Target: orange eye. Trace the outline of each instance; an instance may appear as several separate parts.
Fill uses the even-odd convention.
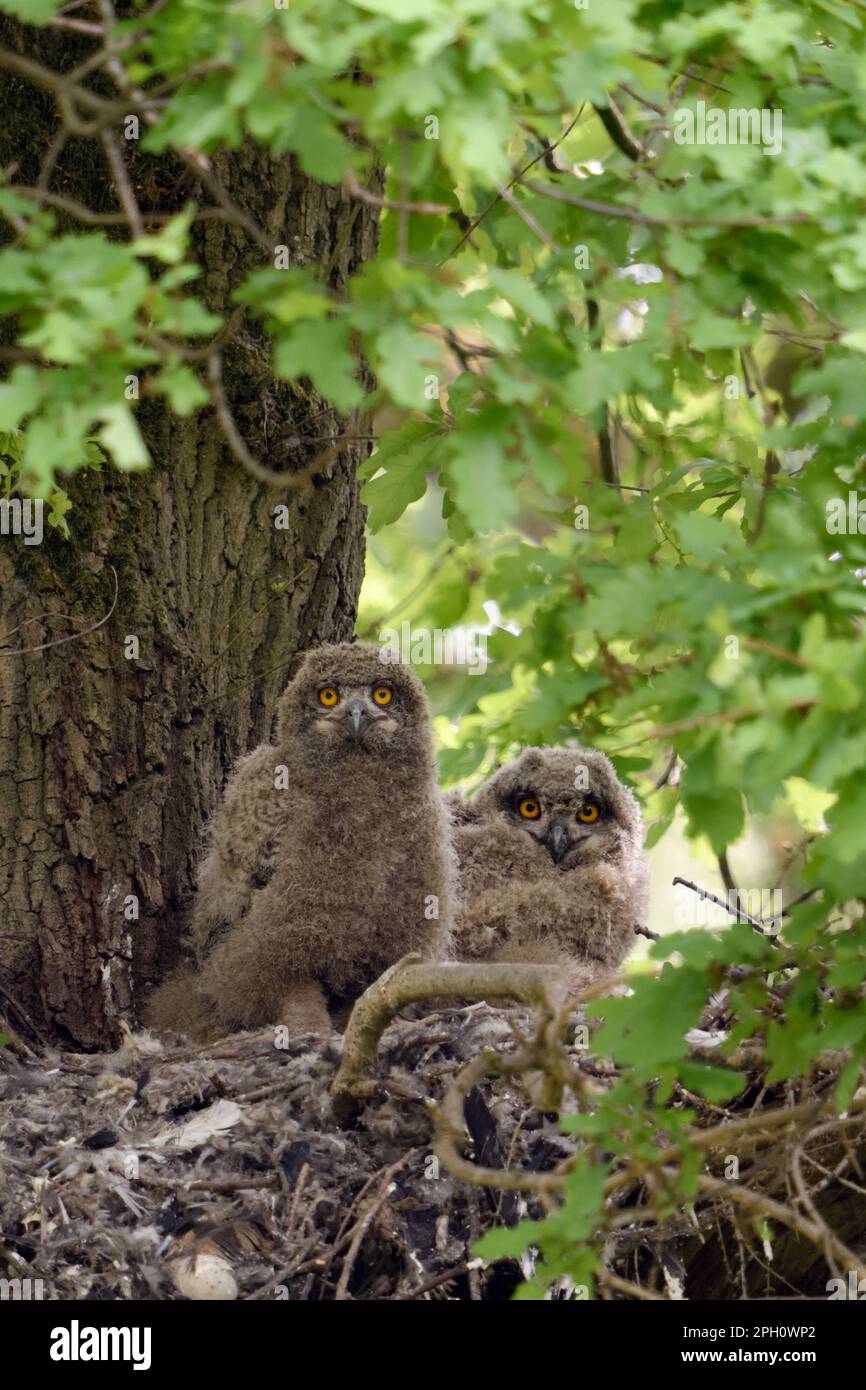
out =
[[[599,818],[600,812],[599,807],[593,803],[586,803],[577,811],[577,817],[582,823],[590,824],[594,822]]]
[[[332,686],[325,686],[319,692],[319,699],[321,704],[329,708],[335,706],[338,700],[338,691]]]
[[[518,809],[521,816],[527,819],[537,819],[541,813],[541,809],[538,801],[532,797],[524,797],[519,802]]]
[[[373,699],[376,704],[380,706],[386,706],[392,701],[393,695],[393,691],[390,686],[382,685],[373,689]]]

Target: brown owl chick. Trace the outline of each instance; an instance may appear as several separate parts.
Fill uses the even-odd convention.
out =
[[[383,662],[378,647],[349,643],[322,647],[310,653],[280,699],[275,743],[258,748],[237,766],[216,819],[201,878],[202,901],[193,923],[200,969],[171,980],[153,997],[151,1025],[213,1037],[234,1029],[283,1023],[295,1032],[330,1031],[329,1005],[338,1010],[409,950],[433,958],[448,954],[456,866],[448,835],[448,819],[436,786],[428,708],[424,688],[408,667]]]
[[[642,855],[642,829],[639,808],[634,795],[620,783],[610,762],[600,753],[584,749],[530,748],[495,774],[468,803],[453,792],[446,799],[455,823],[454,836],[460,867],[460,906],[455,925],[455,949],[459,959],[553,963],[563,968],[570,991],[576,992],[618,967],[635,941],[634,926],[644,922],[650,877]]]

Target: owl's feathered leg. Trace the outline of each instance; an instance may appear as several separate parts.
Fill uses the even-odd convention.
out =
[[[198,976],[190,967],[183,967],[163,983],[152,995],[145,1010],[145,1024],[157,1032],[173,1031],[186,1035],[198,1041],[209,1041],[225,1032],[214,1010],[198,989]]]
[[[494,949],[508,937],[511,921],[511,900],[510,889],[491,889],[478,895],[475,899],[461,907],[458,913],[453,932],[454,952],[457,958],[462,961],[490,959]]]
[[[290,1035],[318,1034],[327,1036],[334,1030],[323,989],[316,980],[298,980],[288,987],[275,1022],[288,1028]]]
[[[293,1034],[313,1032],[330,1034],[332,1027],[323,990],[304,959],[303,938],[288,918],[283,892],[279,884],[273,884],[258,893],[248,915],[219,942],[201,966],[200,991],[226,1030],[286,1025]]]

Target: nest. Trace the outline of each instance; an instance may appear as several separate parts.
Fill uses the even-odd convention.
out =
[[[127,1032],[122,1048],[109,1055],[34,1054],[25,1047],[0,1048],[0,1277],[32,1282],[46,1299],[505,1300],[535,1271],[536,1252],[487,1264],[472,1253],[482,1232],[556,1210],[570,1162],[581,1141],[562,1134],[548,1084],[551,1066],[565,1080],[556,1107],[561,1114],[602,1093],[616,1075],[613,1066],[570,1042],[577,1016],[566,1011],[556,1028],[526,1006],[412,1007],[381,1030],[414,969],[397,968],[369,991],[344,1039],[295,1039],[280,1049],[272,1032],[235,1036],[203,1048]],[[670,1104],[693,1114],[692,1143],[703,1156],[695,1200],[674,1210],[660,1197],[670,1136],[660,1132],[654,1175],[624,1157],[608,1178],[598,1290],[606,1298],[722,1299],[827,1296],[828,1280],[866,1271],[866,1090],[860,1088],[843,1116],[831,1104],[838,1058],[817,1066],[809,1084],[766,1086],[760,1049],[730,1059],[747,1081],[736,1102],[722,1110],[679,1088]],[[712,1060],[725,1033],[716,1009],[688,1039],[693,1057]],[[555,1298],[582,1296],[563,1278],[548,1293]],[[726,1166],[734,1154],[739,1170],[733,1182]]]
[[[485,1049],[508,1051],[531,1021],[527,1011],[476,1004],[393,1021],[381,1039],[379,1071],[385,1082],[349,1117],[338,1115],[329,1092],[340,1058],[340,1038],[321,1043],[301,1038],[278,1050],[271,1034],[242,1035],[208,1047],[165,1046],[147,1034],[129,1034],[119,1052],[103,1056],[53,1054],[34,1060],[0,1050],[0,1265],[6,1278],[40,1280],[43,1298],[117,1300],[203,1298],[325,1299],[508,1298],[527,1271],[513,1261],[486,1267],[471,1257],[473,1239],[492,1225],[512,1222],[534,1205],[512,1194],[475,1188],[450,1177],[432,1152],[432,1105],[466,1062]],[[466,1114],[478,1161],[541,1170],[552,1167],[571,1151],[554,1118],[534,1112],[518,1086],[475,1089]]]

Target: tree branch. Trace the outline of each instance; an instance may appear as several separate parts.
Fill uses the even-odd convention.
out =
[[[658,217],[643,213],[634,208],[604,203],[567,194],[556,188],[533,181],[523,181],[522,186],[543,197],[588,211],[645,225],[662,227],[679,226],[705,226],[731,229],[809,223],[814,220],[806,213],[794,213],[784,216],[745,216],[727,219],[704,217]],[[520,181],[520,175],[514,181]]]
[[[681,885],[686,887],[697,894],[701,900],[709,900],[727,912],[739,922],[751,924],[761,935],[766,935],[763,925],[760,920],[740,910],[739,906],[735,909],[708,890],[703,889],[694,883],[681,877],[677,876],[672,879],[672,886]]]
[[[220,354],[214,351],[208,358],[208,379],[212,403],[232,453],[249,473],[259,481],[282,489],[297,490],[309,486],[315,476],[319,475],[339,457],[339,448],[336,443],[321,450],[310,464],[298,472],[277,472],[262,465],[251,453],[241,435],[230,409],[223,386]],[[354,432],[339,438],[354,438]]]
[[[108,612],[96,623],[80,632],[50,641],[46,643],[31,647],[9,650],[0,650],[0,658],[39,652],[71,642],[77,641],[96,631],[109,621],[116,607],[119,591],[119,582],[117,573],[113,566],[108,566],[113,576],[115,587],[114,596]]]
[[[475,999],[508,998],[538,1007],[552,1014],[563,1000],[565,991],[557,967],[541,965],[473,963],[465,964],[422,961],[416,954],[404,957],[374,982],[355,1004],[345,1032],[342,1059],[331,1089],[335,1105],[350,1110],[356,1101],[370,1094],[374,1087],[371,1075],[382,1033],[396,1013],[408,1003],[441,996]]]
[[[371,192],[360,185],[353,171],[348,169],[343,179],[343,185],[350,196],[371,206],[403,213],[415,213],[428,215],[451,216],[455,210],[450,206],[426,202],[410,202],[391,200]]]

